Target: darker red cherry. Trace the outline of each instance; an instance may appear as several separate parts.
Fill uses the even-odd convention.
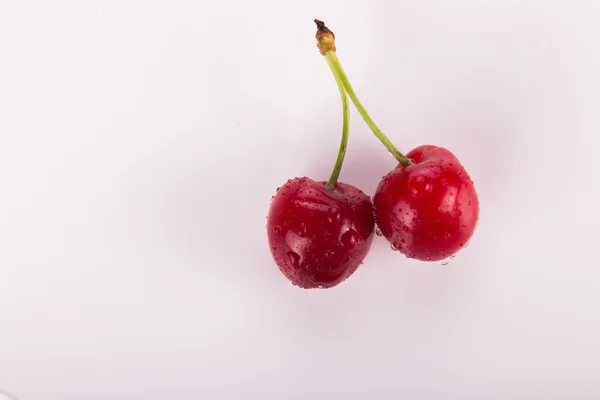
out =
[[[425,144],[413,150],[405,156],[415,162],[407,167],[400,165],[385,176],[378,186],[373,201],[377,223],[383,235],[392,245],[396,249],[408,257],[426,261],[437,261],[447,259],[467,245],[475,230],[479,215],[479,203],[477,194],[471,178],[455,156],[445,148]]]
[[[291,180],[278,190],[271,203],[267,220],[268,238],[272,255],[283,274],[294,284],[303,288],[330,288],[338,285],[354,273],[366,256],[372,243],[375,223],[370,199],[362,191],[348,184],[337,183],[333,192],[326,189],[327,182],[317,182],[305,177]]]

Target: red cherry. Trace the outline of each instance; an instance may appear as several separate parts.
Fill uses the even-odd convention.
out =
[[[267,222],[268,238],[272,256],[282,272],[293,284],[303,288],[331,288],[341,283],[354,273],[366,256],[372,243],[375,225],[372,207],[369,197],[353,186],[338,182],[333,191],[327,190],[327,182],[320,182],[304,177],[290,180],[278,190],[271,202]]]
[[[428,145],[419,147],[404,156],[374,122],[356,95],[336,53],[335,36],[323,21],[315,20],[317,27],[317,44],[321,54],[325,56],[334,75],[341,84],[363,119],[375,135],[399,163],[398,167],[386,175],[379,185],[373,199],[376,220],[381,232],[391,243],[393,248],[409,257],[425,261],[437,261],[451,258],[454,254],[467,245],[475,230],[479,215],[479,203],[477,194],[472,181],[464,168],[453,154],[444,148]]]
[[[470,177],[457,158],[445,148],[429,145],[425,145],[416,148],[405,156],[415,163],[406,167],[401,165],[386,175],[379,184],[373,199],[376,221],[384,237],[400,252],[410,258],[426,261],[439,261],[449,258],[467,245],[475,230],[479,215],[479,203],[477,193]]]

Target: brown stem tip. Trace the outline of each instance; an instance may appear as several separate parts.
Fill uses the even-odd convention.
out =
[[[335,40],[335,36],[333,32],[327,27],[323,21],[316,19],[314,21],[317,27],[316,37],[317,41],[317,46],[323,56],[329,51],[336,51]]]

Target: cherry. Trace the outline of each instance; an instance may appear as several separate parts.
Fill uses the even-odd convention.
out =
[[[375,225],[371,201],[362,191],[348,184],[337,183],[333,191],[327,189],[327,182],[320,182],[304,177],[290,180],[278,190],[271,203],[267,223],[268,237],[272,255],[283,274],[294,284],[302,288],[331,288],[341,283],[356,271],[368,253],[373,239]]]
[[[438,261],[450,258],[467,245],[475,230],[479,214],[479,203],[477,193],[469,175],[456,157],[445,148],[429,145],[424,145],[414,149],[405,156],[415,162],[407,167],[401,164],[385,176],[379,184],[373,199],[377,224],[384,237],[391,243],[393,248],[410,258],[426,261]]]
[[[341,96],[343,116],[342,137],[336,162],[328,182],[317,182],[307,177],[292,179],[282,186],[272,198],[267,219],[267,231],[271,253],[280,270],[293,284],[303,288],[330,288],[338,285],[352,275],[364,260],[370,248],[374,236],[375,222],[372,204],[368,196],[355,187],[338,181],[347,148],[349,125],[349,107],[348,96],[339,72],[330,65]]]
[[[420,146],[404,156],[377,126],[359,100],[350,83],[336,54],[335,37],[332,31],[320,20],[315,20],[318,30],[317,37],[320,51],[324,55],[333,71],[338,74],[347,93],[363,119],[381,142],[399,163],[398,167],[386,175],[377,188],[373,201],[377,224],[383,235],[393,247],[410,258],[426,261],[437,261],[449,258],[466,245],[474,233],[479,215],[479,203],[477,193],[469,175],[456,157],[447,149],[430,145]]]

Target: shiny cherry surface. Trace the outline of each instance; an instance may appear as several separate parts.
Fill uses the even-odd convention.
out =
[[[407,257],[425,261],[438,261],[450,258],[467,245],[475,230],[479,214],[479,203],[477,193],[470,177],[457,158],[445,148],[429,145],[417,147],[405,156],[415,162],[407,167],[399,166],[385,176],[379,184],[373,199],[376,219],[379,229],[392,246]]]
[[[372,243],[375,225],[372,205],[368,196],[358,189],[350,185],[338,182],[334,191],[327,190],[325,182],[320,182],[304,177],[290,180],[280,188],[272,199],[267,220],[267,230],[269,243],[272,255],[282,273],[294,284],[302,288],[331,288],[341,283],[354,273],[366,256]]]

